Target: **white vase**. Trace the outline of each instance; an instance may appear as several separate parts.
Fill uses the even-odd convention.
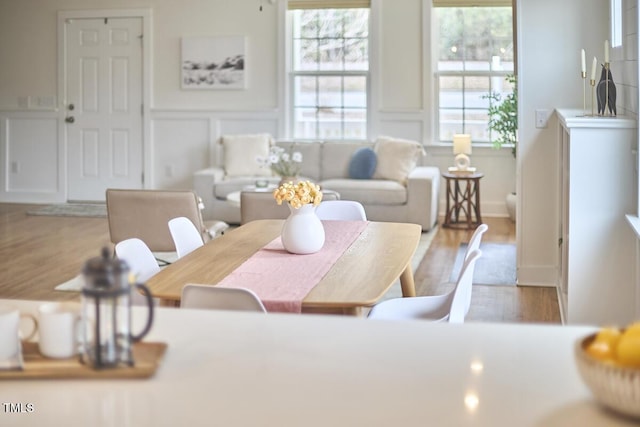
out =
[[[325,233],[323,225],[315,211],[316,207],[311,204],[306,204],[298,209],[294,209],[289,205],[290,211],[290,215],[285,221],[282,229],[281,238],[284,248],[289,252],[295,254],[309,254],[317,252],[323,247],[325,239]]]

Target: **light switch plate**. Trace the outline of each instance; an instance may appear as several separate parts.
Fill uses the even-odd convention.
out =
[[[536,128],[547,128],[549,118],[550,114],[550,111],[545,109],[536,109],[535,114]]]

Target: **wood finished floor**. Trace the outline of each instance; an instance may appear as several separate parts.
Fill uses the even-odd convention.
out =
[[[101,246],[111,247],[106,218],[90,218],[30,216],[25,213],[35,205],[0,203],[0,298],[36,300],[69,300],[78,298],[78,293],[55,291],[53,287],[77,275],[87,259],[99,255]],[[472,305],[467,321],[549,323],[561,323],[555,288],[506,286],[490,286],[474,285],[472,297]],[[416,289],[419,295],[439,294],[446,291],[447,287],[439,284],[446,282],[452,270],[459,244],[471,238],[472,231],[450,230],[440,228],[415,274]],[[483,242],[515,242],[515,226],[508,219],[496,218],[485,218],[490,230],[484,235]]]
[[[509,285],[505,286],[489,285],[473,285],[471,308],[465,321],[502,322],[550,323],[560,324],[561,320],[556,287],[533,287]],[[449,279],[460,243],[468,242],[473,232],[472,230],[458,230],[444,229],[440,227],[424,258],[415,273],[416,292],[420,295],[433,295],[447,292],[451,287],[445,284]],[[483,237],[483,242],[506,243],[515,243],[515,224],[506,218],[485,218],[484,222],[490,227]]]

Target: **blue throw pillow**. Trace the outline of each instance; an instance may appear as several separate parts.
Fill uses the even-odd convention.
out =
[[[352,156],[349,166],[349,177],[353,179],[370,179],[374,174],[377,164],[377,156],[373,149],[366,147],[356,150]]]

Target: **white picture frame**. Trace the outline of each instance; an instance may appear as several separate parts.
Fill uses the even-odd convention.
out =
[[[181,89],[229,90],[246,89],[246,36],[211,36],[209,37],[183,37],[181,41]]]

